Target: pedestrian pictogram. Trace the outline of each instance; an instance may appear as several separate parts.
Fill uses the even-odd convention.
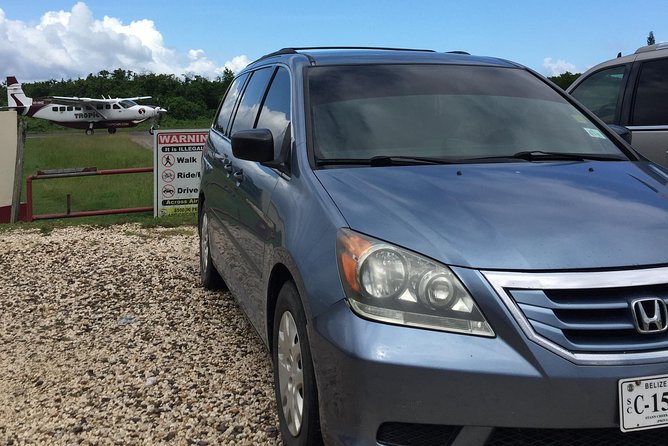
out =
[[[162,157],[162,162],[163,166],[168,167],[170,167],[174,165],[175,161],[175,159],[173,155],[167,154]]]

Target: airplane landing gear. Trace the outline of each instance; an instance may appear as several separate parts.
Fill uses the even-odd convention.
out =
[[[155,129],[154,126],[151,126],[149,130],[149,134],[151,135],[155,135],[154,134]]]
[[[94,131],[93,129],[94,125],[94,123],[93,122],[89,122],[89,127],[85,130],[86,135],[93,135]]]
[[[109,129],[108,127],[108,133],[111,134],[115,134],[117,129],[115,128],[110,127]]]

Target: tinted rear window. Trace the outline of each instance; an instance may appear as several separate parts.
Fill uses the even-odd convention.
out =
[[[633,117],[632,121],[633,125],[668,125],[668,107],[665,106],[668,102],[668,59],[661,59],[657,60],[644,62],[641,69],[633,112]]]

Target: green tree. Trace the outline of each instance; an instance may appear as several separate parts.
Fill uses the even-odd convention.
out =
[[[7,86],[6,81],[2,81],[1,83],[0,81],[0,107],[3,107],[8,106],[7,97]]]
[[[655,38],[653,32],[654,31],[650,31],[648,36],[647,39],[647,45],[654,45],[655,43]]]
[[[223,72],[222,80],[220,77],[218,79],[224,83],[226,87],[233,81],[234,77],[234,72],[228,68],[225,68]]]
[[[191,120],[206,116],[206,110],[203,103],[191,101],[182,97],[173,97],[165,101],[165,104],[169,111],[169,117],[179,120]]]
[[[556,84],[564,90],[565,90],[579,77],[581,73],[572,73],[567,71],[567,72],[561,74],[557,76],[552,76],[547,78]]]

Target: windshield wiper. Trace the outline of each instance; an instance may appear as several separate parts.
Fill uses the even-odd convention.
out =
[[[528,161],[555,161],[564,160],[585,161],[589,160],[608,161],[621,161],[625,159],[616,155],[601,154],[581,153],[553,152],[537,150],[533,150],[531,151],[521,151],[512,155],[512,158],[521,159]]]
[[[411,156],[375,156],[369,159],[359,158],[333,158],[317,159],[316,164],[320,166],[333,165],[368,165],[373,167],[412,165],[425,165],[448,164],[453,164],[457,162],[450,160],[438,158]]]
[[[367,165],[373,167],[413,165],[463,164],[471,164],[483,162],[498,162],[518,160],[522,160],[530,162],[537,161],[622,161],[626,159],[616,155],[602,154],[587,154],[560,152],[553,152],[537,150],[530,151],[522,151],[509,155],[463,158],[446,158],[411,156],[376,156],[369,159],[361,158],[333,158],[317,159],[316,162],[318,166],[337,165]]]
[[[369,160],[371,166],[383,166],[406,165],[440,164],[451,164],[455,163],[451,160],[440,158],[413,156],[375,156]]]
[[[369,159],[353,158],[326,158],[324,159],[316,159],[316,163],[318,166],[337,165],[369,165]]]

